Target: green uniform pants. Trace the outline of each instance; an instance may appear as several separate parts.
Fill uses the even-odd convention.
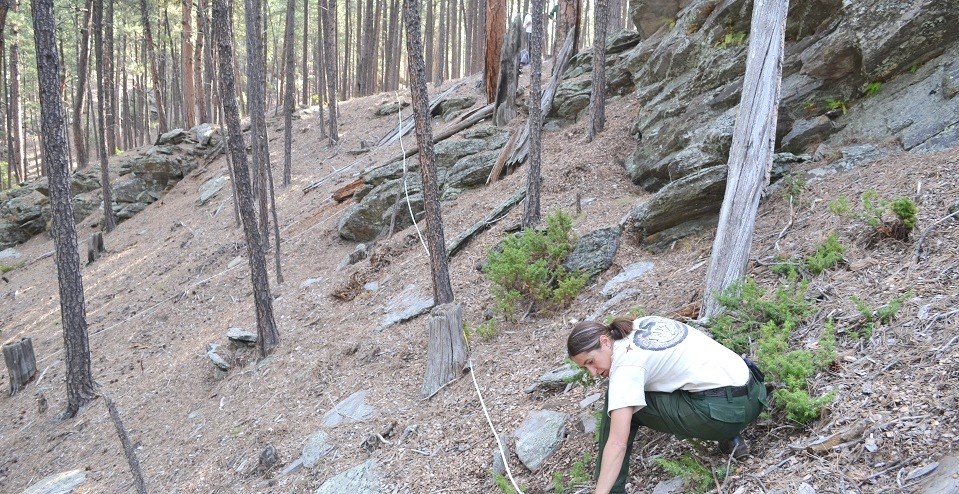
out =
[[[657,431],[672,434],[680,438],[695,438],[707,440],[726,440],[734,438],[750,423],[755,420],[767,404],[767,394],[764,384],[751,378],[747,394],[743,396],[708,397],[696,396],[681,390],[670,393],[658,392],[645,392],[647,406],[634,413],[630,428],[626,451],[616,482],[611,492],[615,494],[624,493],[628,474],[628,466],[636,433],[641,425]],[[600,427],[599,450],[594,477],[599,475],[603,454],[610,430],[609,416],[605,412],[608,408],[608,392],[607,388],[603,419]]]

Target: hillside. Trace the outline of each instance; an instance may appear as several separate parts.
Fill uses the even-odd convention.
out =
[[[374,108],[396,96],[385,94],[342,103],[339,146],[328,148],[310,111],[295,123],[292,187],[277,190],[284,283],[277,284],[270,267],[281,346],[274,355],[259,363],[242,350],[228,376],[218,381],[206,353],[210,342],[227,347],[226,330],[235,327],[256,331],[246,262],[231,262],[245,252],[226,191],[202,207],[195,206],[200,184],[227,171],[224,157],[190,174],[161,199],[105,237],[107,254],[83,271],[95,379],[116,400],[134,442],[151,492],[313,492],[327,479],[373,457],[386,492],[496,492],[490,473],[495,443],[468,374],[425,402],[418,395],[426,354],[424,317],[377,331],[385,312],[405,294],[430,295],[429,261],[411,226],[376,244],[371,259],[337,270],[356,245],[339,238],[336,221],[347,206],[330,200],[331,192],[400,151],[398,145],[355,156],[346,153],[383,136],[396,122],[394,117],[373,117]],[[842,194],[854,201],[870,189],[885,197],[909,196],[917,202],[920,231],[944,216],[959,197],[959,149],[932,154],[891,153],[839,173],[806,182],[792,206],[783,187],[774,188],[760,207],[749,275],[772,284],[771,258],[808,255],[833,231],[846,248],[844,265],[814,278],[808,293],[818,300],[816,322],[796,332],[796,344],[810,346],[826,317],[839,322],[838,360],[813,380],[815,390],[837,392],[822,418],[802,428],[775,413],[745,431],[753,452],[721,486],[722,492],[798,492],[803,482],[823,493],[912,491],[923,478],[906,480],[910,472],[956,452],[956,321],[959,227],[949,219],[927,234],[921,263],[913,260],[918,233],[908,242],[885,241],[867,249],[863,224],[830,214],[828,204]],[[599,293],[607,281],[633,263],[650,260],[655,267],[632,284],[638,295],[608,309],[608,314],[623,314],[638,306],[650,313],[679,317],[698,303],[713,234],[708,228],[655,255],[640,247],[636,238],[625,235],[612,266],[562,311],[517,322],[498,321],[498,334],[490,340],[474,339],[471,354],[474,373],[497,431],[507,438],[532,410],[550,409],[571,414],[562,448],[534,473],[512,458],[510,468],[530,493],[550,490],[553,472],[566,471],[593,446],[591,434],[578,431],[581,400],[602,390],[602,384],[556,392],[523,392],[538,376],[562,363],[569,322],[587,317],[607,299]],[[0,399],[0,491],[17,492],[53,473],[82,468],[88,480],[73,492],[130,493],[132,485],[120,445],[101,399],[62,422],[55,417],[65,403],[61,331],[51,241],[43,234],[18,247],[29,263],[7,274],[0,288],[2,338],[32,336],[42,376],[17,395]],[[544,134],[543,209],[569,212],[579,235],[616,224],[650,194],[631,182],[621,163],[636,146],[628,130],[639,108],[630,97],[610,101],[606,132],[587,144],[581,122]],[[493,304],[487,279],[475,266],[522,213],[519,207],[451,259],[453,289],[470,327],[482,322]],[[491,186],[467,191],[442,206],[447,239],[464,230],[525,185],[525,167]],[[640,437],[631,480],[636,492],[647,492],[671,476],[648,460],[692,451],[713,467],[727,461],[711,451],[657,435]],[[858,317],[851,294],[875,307],[911,290],[897,318],[865,340],[841,332]],[[373,410],[370,420],[323,429],[323,416],[348,396],[363,389]],[[281,473],[300,456],[307,438],[322,428],[336,448],[315,467]],[[796,446],[816,438],[853,430],[842,446],[817,453]],[[372,283],[349,303],[330,295],[354,279]],[[265,447],[274,447],[280,464],[266,473],[255,470]],[[271,123],[271,150],[276,163],[282,158],[280,123]],[[96,229],[97,214],[80,224],[81,239]],[[471,80],[456,92],[482,97]],[[801,165],[809,169],[827,166],[829,157]],[[306,194],[302,188],[322,178],[327,180]],[[582,214],[575,214],[577,195],[582,198]],[[40,395],[50,408],[38,410]]]

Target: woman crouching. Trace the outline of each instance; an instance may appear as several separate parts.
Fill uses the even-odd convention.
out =
[[[567,341],[568,354],[575,363],[589,371],[592,376],[601,376],[609,379],[606,401],[607,413],[600,430],[596,493],[624,493],[633,441],[639,425],[682,438],[695,438],[718,441],[720,450],[738,458],[748,454],[748,448],[739,434],[750,423],[755,420],[766,404],[767,394],[758,368],[697,329],[669,318],[650,316],[634,320],[616,319],[609,326],[593,321],[584,321],[575,325]]]

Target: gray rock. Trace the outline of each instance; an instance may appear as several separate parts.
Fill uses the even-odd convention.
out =
[[[380,117],[391,115],[399,112],[401,108],[406,108],[411,104],[406,101],[402,101],[398,103],[394,101],[392,102],[384,103],[377,107],[375,111],[374,110],[374,115]]]
[[[580,408],[586,408],[590,406],[601,398],[601,393],[595,393],[581,400],[579,404]]]
[[[123,221],[132,217],[145,209],[149,205],[145,203],[130,203],[128,204],[114,204],[112,207],[118,221]]]
[[[201,123],[190,130],[198,144],[201,146],[209,146],[212,142],[214,137],[219,129],[219,126],[208,123]]]
[[[301,458],[303,466],[308,469],[312,469],[316,467],[321,459],[333,451],[334,446],[328,443],[328,439],[327,434],[323,431],[316,431],[308,438],[302,452]]]
[[[816,489],[811,485],[803,481],[799,486],[797,490],[797,494],[816,494]]]
[[[275,448],[271,445],[267,445],[261,453],[258,459],[258,464],[255,470],[257,474],[261,475],[271,471],[277,466],[280,460]]]
[[[337,404],[324,415],[322,425],[328,428],[335,427],[344,423],[350,423],[367,421],[371,418],[375,410],[374,408],[366,404],[366,397],[369,390],[362,390],[354,393]]]
[[[340,262],[337,267],[338,271],[343,269],[360,261],[367,258],[369,253],[365,243],[360,243],[355,246],[354,251],[349,254],[343,259]]]
[[[378,494],[382,491],[383,487],[375,460],[371,459],[358,465],[325,481],[315,492],[315,494],[340,494],[344,493],[357,494]]]
[[[959,210],[959,200],[957,200],[951,204],[948,209],[948,214],[952,214]]]
[[[323,282],[325,280],[322,278],[308,278],[301,283],[299,287],[302,289],[308,288],[316,284]]]
[[[475,105],[476,101],[476,98],[471,96],[466,96],[459,98],[447,98],[440,106],[440,112],[444,121],[450,122],[458,113]]]
[[[184,142],[189,137],[188,132],[181,128],[172,130],[160,135],[156,141],[156,145],[175,145]]]
[[[396,199],[398,193],[403,195],[396,218],[395,232],[412,225],[405,196],[408,190],[410,203],[418,221],[422,218],[424,211],[421,187],[418,176],[408,177],[406,190],[405,192],[402,179],[387,181],[372,189],[360,202],[347,207],[341,215],[338,225],[338,232],[341,238],[352,241],[361,242],[371,241],[388,229]]]
[[[665,481],[659,482],[653,490],[653,494],[676,494],[681,493],[685,482],[682,477],[677,476]]]
[[[835,127],[831,119],[823,115],[807,120],[798,120],[794,122],[791,130],[782,140],[782,148],[797,152],[805,152],[813,149],[835,131]]]
[[[935,470],[926,474],[932,474],[920,484],[917,491],[922,494],[953,494],[959,491],[959,457],[955,456],[946,456],[939,459]]]
[[[506,470],[505,463],[503,456],[498,447],[494,447],[493,451],[492,470],[495,473],[501,475],[505,474]],[[504,443],[504,449],[506,446]],[[508,448],[506,450],[508,453]]]
[[[706,217],[686,222],[666,229],[648,236],[643,239],[642,244],[649,252],[656,254],[661,253],[672,247],[675,242],[689,236],[699,234],[711,228],[715,227],[718,223],[718,215],[711,215]]]
[[[218,380],[223,378],[230,369],[230,364],[222,357],[217,352],[219,345],[212,343],[208,347],[206,355],[214,365],[214,375]]]
[[[586,273],[591,280],[596,276],[610,267],[618,249],[620,236],[623,228],[617,226],[596,230],[580,237],[573,251],[564,264],[567,270]]]
[[[555,368],[540,376],[531,386],[526,389],[527,394],[539,390],[559,390],[563,389],[569,384],[568,380],[574,378],[581,370],[567,363]]]
[[[638,262],[628,266],[620,273],[608,281],[602,289],[601,294],[606,297],[610,297],[620,289],[621,285],[631,282],[641,277],[656,266],[651,262]]]
[[[532,411],[515,432],[515,453],[520,460],[530,471],[537,471],[549,457],[558,450],[565,436],[566,422],[569,416],[564,413],[548,410]]]
[[[591,413],[585,412],[579,414],[579,427],[580,431],[587,434],[592,434],[596,432],[597,426],[597,422],[596,417]]]
[[[632,227],[642,233],[644,238],[686,222],[717,214],[721,206],[725,190],[726,176],[727,171],[725,166],[716,166],[699,171],[669,184],[647,201],[633,208],[630,216]]]
[[[487,144],[485,140],[477,139],[448,139],[436,144],[435,148],[436,158],[436,165],[438,169],[447,168],[451,166],[463,158],[478,153],[487,149]]]
[[[641,38],[648,38],[661,29],[669,29],[671,22],[675,23],[678,13],[690,4],[693,0],[637,0],[629,3],[629,12],[630,18],[639,31]]]
[[[588,106],[591,92],[591,79],[581,79],[579,80],[563,82],[559,85],[556,91],[551,109],[547,114],[548,116],[559,117],[568,120],[576,120],[581,113],[585,111]]]
[[[81,485],[86,481],[86,475],[84,471],[79,469],[70,471],[63,472],[46,477],[32,485],[22,492],[22,494],[68,494]]]
[[[0,265],[12,266],[20,263],[23,259],[23,254],[11,247],[0,251]]]
[[[208,180],[199,187],[199,197],[195,202],[197,206],[201,206],[207,203],[211,199],[217,195],[229,181],[229,176],[219,176]]]
[[[118,203],[131,203],[142,202],[138,199],[142,193],[146,191],[146,185],[142,179],[137,177],[122,179],[117,181],[112,185],[111,189],[114,201]]]
[[[245,261],[245,257],[243,256],[237,256],[228,263],[228,269],[232,269],[241,264]]]
[[[451,167],[445,181],[444,189],[459,189],[479,186],[485,183],[496,162],[499,153],[495,151],[490,151],[476,154],[462,158]]]
[[[232,327],[227,330],[226,336],[230,341],[247,346],[252,346],[256,344],[258,337],[256,333],[249,332],[237,327]]]
[[[378,332],[386,329],[395,324],[412,319],[427,312],[433,307],[434,303],[432,295],[423,294],[417,285],[410,284],[405,287],[403,291],[396,297],[390,300],[383,309],[385,314],[381,320],[377,330]]]
[[[592,320],[600,320],[604,318],[612,307],[617,307],[620,303],[633,298],[640,293],[639,290],[633,288],[629,288],[624,290],[605,302],[592,313],[588,318]]]

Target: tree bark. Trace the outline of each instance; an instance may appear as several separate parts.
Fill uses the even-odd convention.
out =
[[[323,31],[323,20],[325,11],[322,0],[317,0],[316,34],[314,44],[314,71],[315,87],[319,112],[317,117],[320,123],[320,138],[327,138],[326,121],[324,107],[327,92],[326,83],[327,79],[326,74],[325,51],[325,35]]]
[[[406,27],[408,59],[408,68],[417,140],[420,149],[419,157],[424,207],[426,215],[428,248],[431,260],[434,300],[436,306],[453,302],[453,294],[449,276],[442,218],[438,197],[438,188],[430,117],[428,107],[423,50],[420,37],[420,21],[418,0],[404,0],[404,20]]]
[[[321,7],[324,11],[323,21],[324,29],[324,54],[326,58],[325,63],[326,68],[329,134],[329,146],[335,146],[338,142],[338,137],[336,103],[337,99],[336,87],[337,75],[336,54],[334,46],[336,34],[336,23],[335,0],[321,0]]]
[[[448,38],[447,34],[448,30],[447,0],[439,0],[439,28],[436,58],[437,63],[434,68],[433,84],[436,88],[443,83],[446,71],[448,43]]]
[[[104,99],[104,106],[105,130],[108,156],[116,154],[117,147],[117,103],[115,83],[115,71],[114,62],[115,58],[114,41],[114,0],[105,0],[104,13],[103,41],[104,59],[103,69]]]
[[[309,0],[303,0],[303,26],[302,33],[303,33],[301,49],[301,74],[302,78],[301,89],[301,104],[305,106],[309,105],[309,88],[308,53],[309,45],[308,41],[309,35]]]
[[[196,106],[193,57],[195,52],[192,40],[192,0],[181,0],[181,40],[182,82],[183,104],[183,120],[185,129],[192,129],[196,124]]]
[[[561,50],[560,42],[565,40],[568,32],[572,30],[574,33],[573,52],[574,56],[578,50],[578,44],[580,36],[580,0],[558,0],[558,10],[556,16],[555,27],[555,35],[553,49],[553,53],[557,53]]]
[[[228,142],[238,194],[240,214],[242,219],[246,240],[256,312],[258,335],[257,345],[261,358],[269,355],[279,343],[279,336],[274,319],[263,245],[255,215],[244,141],[240,125],[233,68],[233,38],[230,17],[225,0],[213,0],[213,24],[220,64],[219,77],[220,96],[224,109],[224,116],[229,134]]]
[[[500,57],[499,81],[497,87],[493,124],[499,126],[505,125],[516,116],[516,94],[519,74],[518,57],[521,40],[521,23],[519,17],[515,17],[511,23],[507,33]]]
[[[146,51],[146,55],[152,80],[153,90],[158,117],[158,133],[162,134],[169,130],[163,104],[161,90],[162,89],[155,51],[155,45],[149,19],[149,10],[147,6],[147,0],[140,0],[140,5],[141,21],[143,25]]]
[[[91,369],[91,361],[85,314],[85,304],[70,189],[69,164],[66,160],[66,135],[64,110],[59,94],[59,57],[56,51],[56,27],[54,17],[53,0],[32,0],[32,8],[41,112],[44,154],[49,161],[49,194],[52,217],[52,230],[59,289],[61,318],[64,338],[64,352],[66,365],[67,407],[62,416],[66,418],[75,416],[79,408],[95,397],[95,389]]]
[[[88,151],[85,144],[84,132],[82,126],[82,117],[86,102],[85,97],[89,62],[90,26],[92,15],[92,0],[86,0],[81,29],[80,44],[78,48],[79,56],[77,67],[76,88],[72,121],[74,144],[76,152],[78,169],[85,169],[89,164]]]
[[[532,0],[532,30],[530,44],[531,77],[529,103],[529,120],[530,138],[529,143],[530,155],[530,163],[527,180],[527,195],[522,222],[524,228],[536,227],[541,221],[540,191],[541,171],[541,139],[543,119],[543,109],[539,103],[542,97],[541,83],[543,38],[544,29],[542,12],[544,8],[544,0]]]
[[[485,64],[484,68],[485,88],[488,104],[496,101],[499,78],[500,59],[506,26],[506,0],[487,0],[485,31]]]
[[[196,42],[194,47],[193,62],[193,79],[195,91],[195,98],[197,109],[198,123],[210,123],[210,112],[207,103],[209,96],[207,93],[203,75],[206,37],[204,14],[205,7],[204,0],[198,0],[197,6],[196,25]]]
[[[740,104],[738,108],[728,163],[728,170],[725,194],[706,278],[700,319],[706,320],[720,313],[722,308],[714,297],[744,275],[751,245],[760,196],[764,187],[768,184],[776,133],[777,114],[780,95],[785,23],[789,0],[756,1],[753,8],[746,67]]]
[[[247,63],[248,107],[251,124],[250,134],[252,143],[251,166],[253,177],[253,191],[255,203],[257,204],[261,238],[264,242],[264,250],[269,250],[268,182],[267,171],[269,165],[269,152],[266,131],[265,56],[263,39],[261,30],[262,24],[262,0],[245,0],[245,12]]]
[[[101,171],[102,196],[104,216],[104,228],[107,233],[112,232],[116,225],[116,220],[112,208],[112,190],[110,186],[109,165],[105,119],[105,95],[107,90],[105,83],[105,61],[103,43],[104,22],[103,15],[103,6],[104,0],[94,0],[93,9],[94,43],[97,67],[97,133],[98,153]]]
[[[603,131],[605,124],[605,90],[606,80],[605,73],[606,53],[605,44],[607,27],[609,16],[609,0],[596,0],[595,11],[595,34],[593,52],[592,90],[590,95],[589,110],[589,118],[587,124],[587,142],[591,142],[596,135]]]
[[[291,153],[292,149],[292,116],[295,106],[295,86],[294,82],[295,72],[295,57],[293,48],[295,23],[295,6],[296,0],[287,0],[286,24],[284,36],[285,56],[285,80],[286,78],[284,101],[284,136],[283,187],[289,186],[291,181],[292,167]],[[303,58],[305,66],[306,55]],[[307,13],[304,12],[304,19]]]
[[[12,145],[8,162],[13,169],[18,181],[25,181],[27,177],[27,169],[25,155],[24,126],[23,119],[23,106],[21,94],[21,87],[20,62],[19,58],[20,50],[17,42],[18,30],[15,24],[12,28],[9,65],[10,107],[10,137]],[[58,78],[55,89],[59,88]]]
[[[463,332],[462,309],[458,303],[450,303],[436,306],[431,312],[427,325],[427,363],[420,395],[424,399],[432,397],[442,388],[459,377],[467,366],[468,356]]]

